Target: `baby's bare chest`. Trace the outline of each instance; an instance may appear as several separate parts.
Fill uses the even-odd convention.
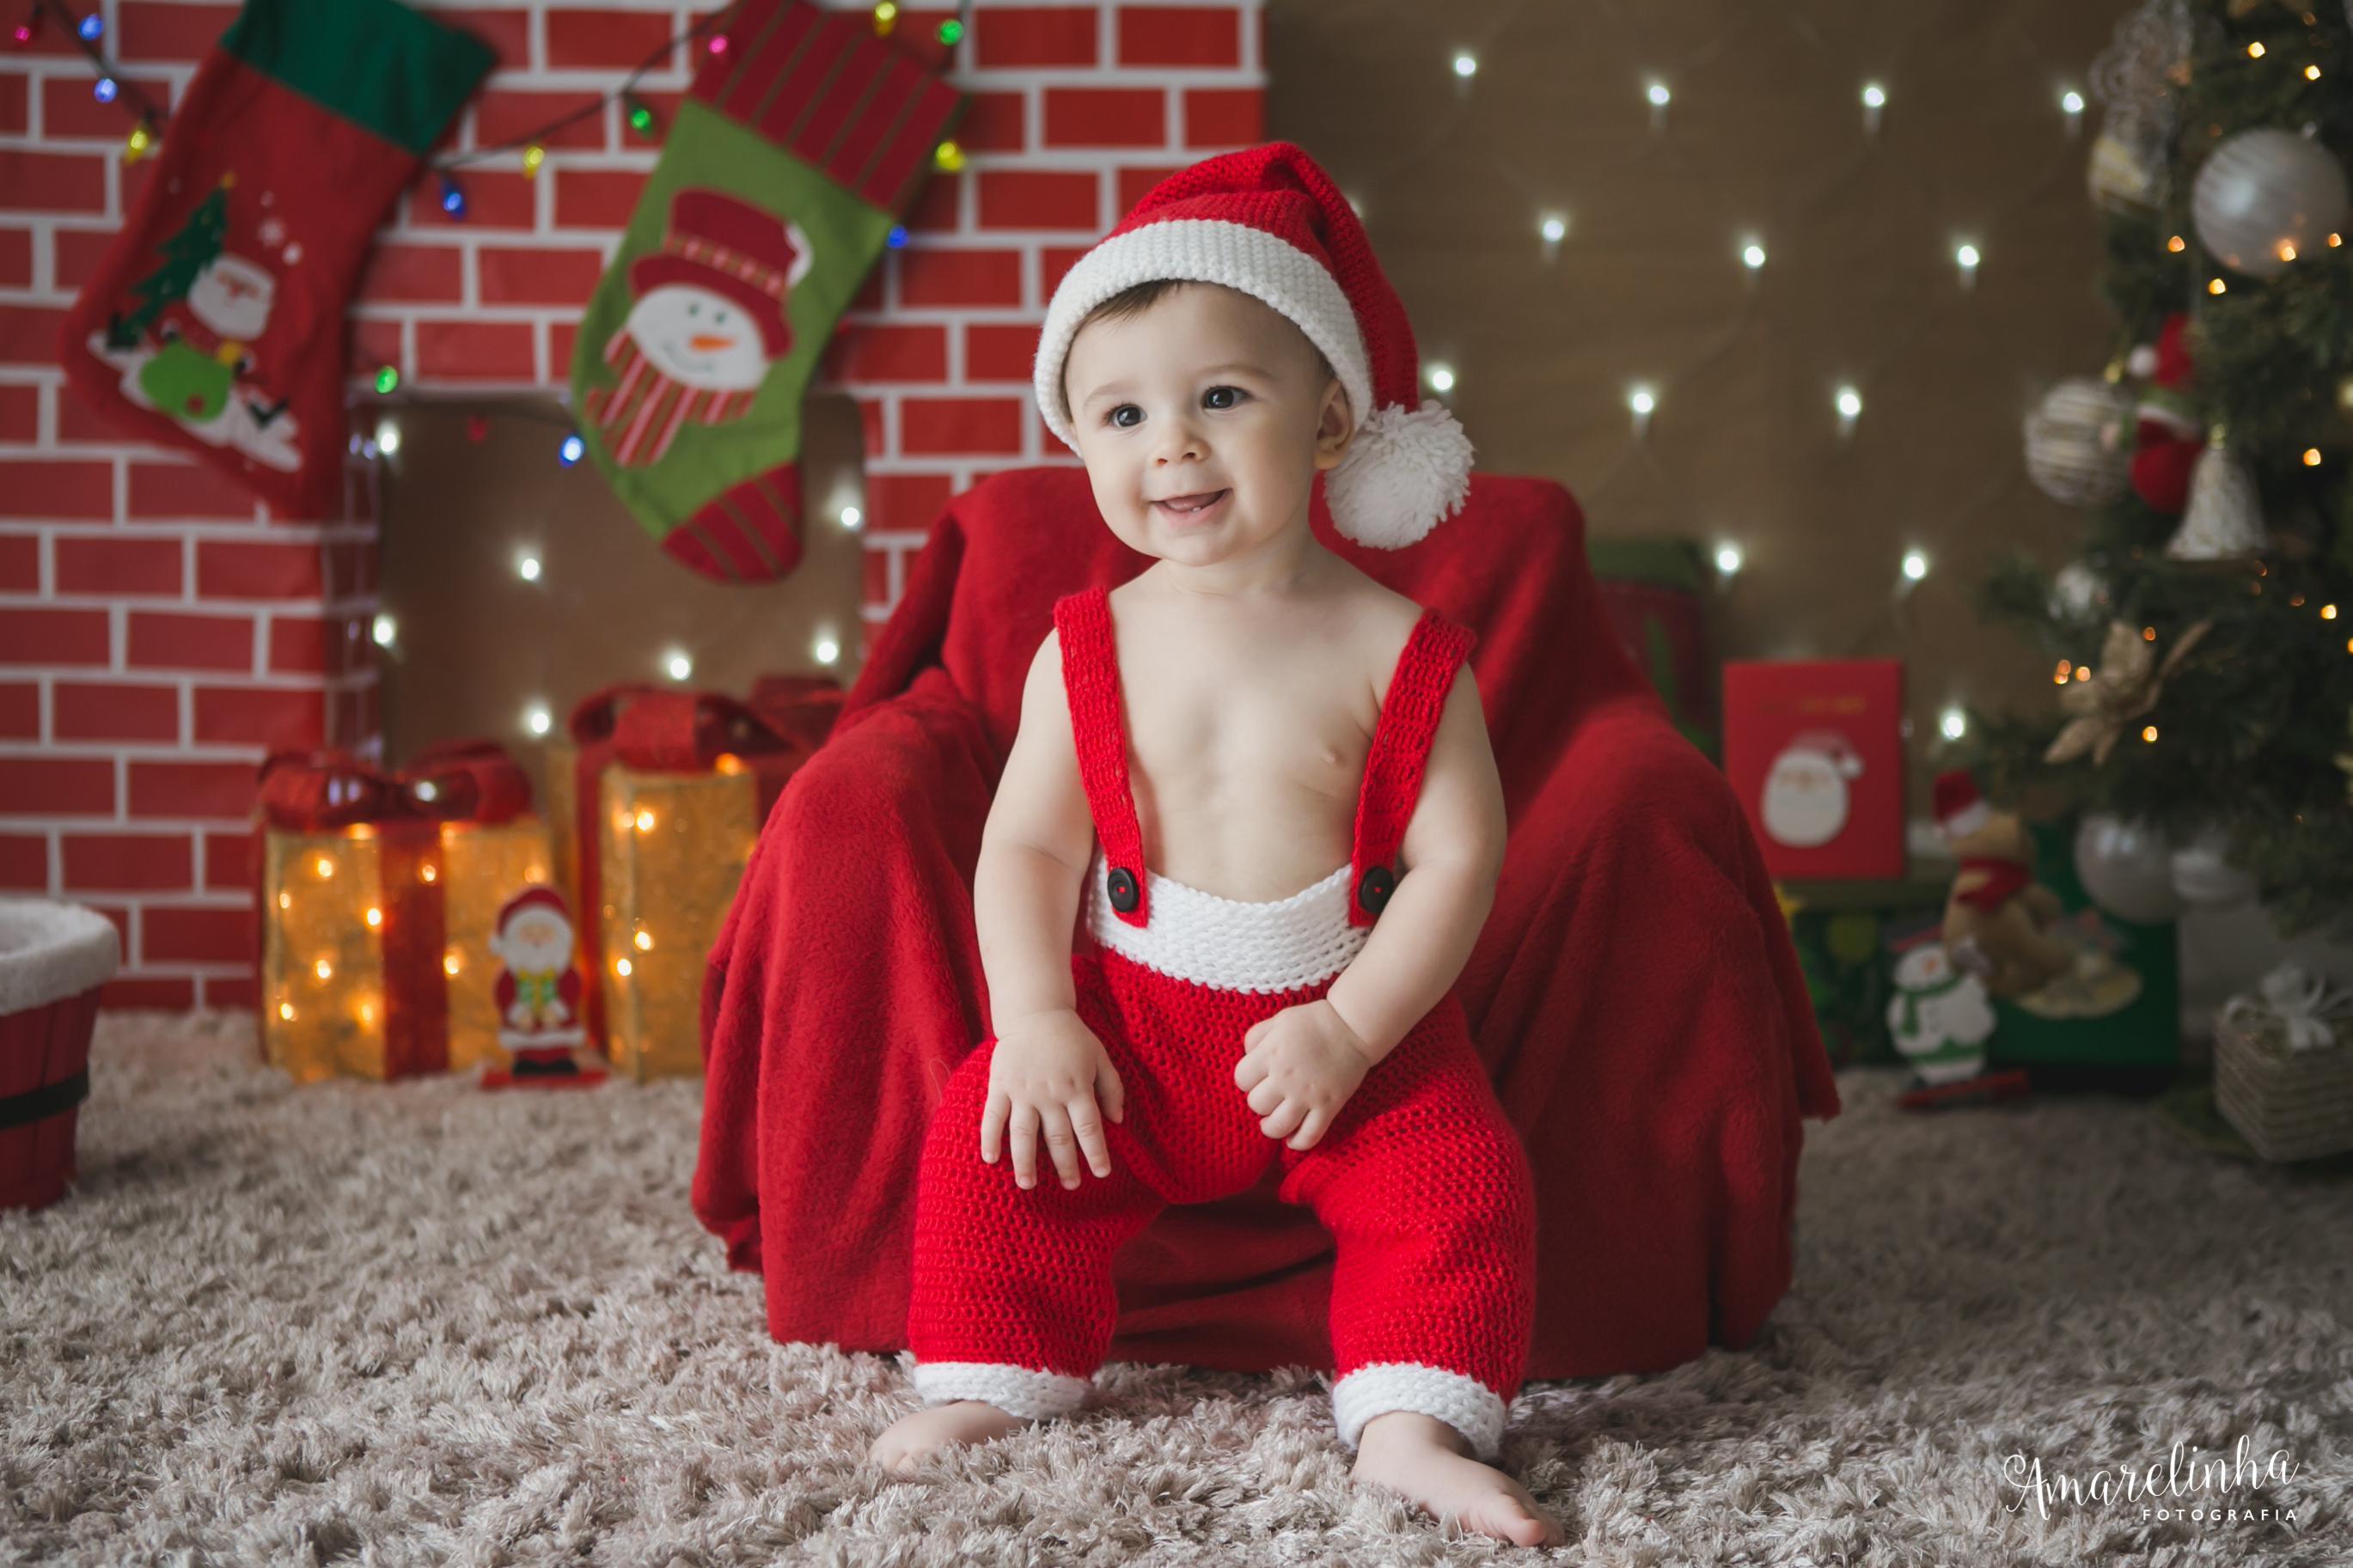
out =
[[[1378,718],[1378,705],[1369,679],[1358,669],[1281,658],[1192,660],[1172,659],[1152,663],[1131,677],[1123,668],[1124,702],[1134,765],[1145,773],[1154,795],[1170,805],[1186,790],[1209,796],[1274,786],[1352,803]]]

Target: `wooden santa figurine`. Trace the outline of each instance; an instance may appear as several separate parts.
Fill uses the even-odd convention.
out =
[[[487,1071],[482,1087],[567,1087],[601,1081],[607,1074],[601,1067],[581,1067],[573,1051],[586,1040],[579,1012],[582,984],[574,958],[574,931],[565,900],[551,888],[534,885],[517,893],[501,907],[488,945],[503,964],[492,989],[499,1014],[498,1042],[513,1058],[512,1069]]]

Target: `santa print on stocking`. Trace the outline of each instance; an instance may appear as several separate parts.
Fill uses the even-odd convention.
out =
[[[247,485],[280,517],[320,519],[339,514],[346,441],[343,384],[345,307],[375,226],[495,58],[483,43],[390,0],[250,0],[202,63],[163,136],[162,152],[129,217],[62,322],[57,350],[69,384],[88,405],[147,438],[189,448]]]

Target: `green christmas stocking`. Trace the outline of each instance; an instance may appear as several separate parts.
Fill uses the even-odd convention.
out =
[[[587,308],[575,345],[572,386],[586,443],[617,493],[667,552],[701,574],[723,581],[764,581],[788,574],[800,558],[798,458],[802,394],[834,326],[932,164],[935,148],[962,105],[956,94],[909,56],[877,37],[866,12],[827,13],[799,0],[745,0],[696,74],[617,254]]]

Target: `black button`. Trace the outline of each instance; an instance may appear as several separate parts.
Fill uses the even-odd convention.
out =
[[[1131,872],[1122,867],[1110,869],[1107,879],[1109,897],[1113,909],[1121,913],[1132,912],[1138,904],[1138,890],[1136,879]]]
[[[1360,905],[1368,911],[1378,913],[1385,906],[1395,889],[1395,877],[1387,866],[1376,866],[1366,869],[1360,880],[1357,890],[1357,899]]]

